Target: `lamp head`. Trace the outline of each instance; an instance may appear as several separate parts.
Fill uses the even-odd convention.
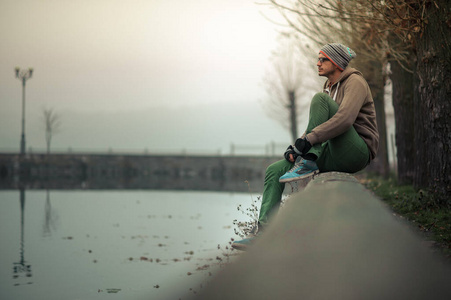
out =
[[[18,67],[15,68],[16,77],[19,78],[20,68]]]

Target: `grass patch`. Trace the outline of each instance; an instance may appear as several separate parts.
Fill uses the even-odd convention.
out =
[[[447,199],[437,199],[436,195],[425,190],[416,190],[410,185],[398,185],[394,178],[386,179],[379,177],[369,175],[361,179],[361,182],[392,208],[394,212],[402,216],[411,222],[423,233],[430,239],[434,241],[436,245],[446,257],[451,259],[451,209],[450,204],[444,205]]]

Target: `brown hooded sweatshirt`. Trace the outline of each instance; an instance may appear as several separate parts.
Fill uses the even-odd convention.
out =
[[[379,141],[379,136],[376,121],[376,116],[374,104],[371,92],[369,87],[361,72],[353,68],[348,67],[342,73],[337,82],[328,88],[330,83],[328,79],[324,85],[324,89],[335,101],[339,106],[337,113],[327,121],[313,129],[306,137],[312,145],[322,143],[343,133],[353,126],[361,138],[364,140],[368,147],[371,160],[375,158],[377,152]]]

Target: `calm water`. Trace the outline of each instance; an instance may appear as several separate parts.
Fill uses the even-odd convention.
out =
[[[238,204],[251,206],[251,195],[242,193],[151,191],[24,191],[21,198],[20,191],[0,191],[0,299],[178,299],[197,291],[220,269],[220,259],[224,262],[229,251],[225,249],[231,237],[235,238],[233,219],[248,220],[237,208]],[[24,205],[21,211],[21,201]],[[232,259],[237,255],[232,253]]]

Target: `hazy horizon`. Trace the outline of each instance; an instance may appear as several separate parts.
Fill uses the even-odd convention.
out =
[[[45,149],[45,138],[42,109],[49,108],[55,110],[61,121],[59,132],[52,138],[52,148],[95,149],[204,149],[208,152],[220,151],[227,152],[231,143],[263,146],[272,141],[279,143],[292,143],[289,132],[265,113],[260,102],[267,96],[261,82],[270,63],[271,52],[277,47],[277,32],[285,29],[270,22],[263,15],[273,17],[277,13],[253,1],[239,0],[150,1],[134,0],[125,2],[117,0],[77,1],[0,0],[0,99],[0,149],[19,150],[21,126],[22,96],[21,81],[15,78],[14,67],[34,68],[33,77],[26,83],[26,148]]]

